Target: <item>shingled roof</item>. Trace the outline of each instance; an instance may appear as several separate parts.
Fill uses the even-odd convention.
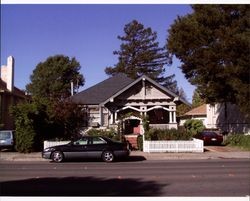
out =
[[[87,105],[92,104],[94,105],[99,104],[103,102],[122,89],[133,82],[135,81],[124,74],[120,73],[101,82],[71,97],[71,101],[78,104],[82,104]]]
[[[202,104],[204,105],[199,106],[195,108],[194,108],[183,115],[184,116],[198,116],[202,115],[200,116],[207,115],[206,108],[206,104]]]

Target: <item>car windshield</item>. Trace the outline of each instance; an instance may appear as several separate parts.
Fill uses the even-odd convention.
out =
[[[204,132],[203,135],[209,137],[209,136],[212,137],[216,136],[216,133],[212,132]]]
[[[4,140],[12,138],[11,137],[11,135],[9,131],[0,131],[0,140]]]

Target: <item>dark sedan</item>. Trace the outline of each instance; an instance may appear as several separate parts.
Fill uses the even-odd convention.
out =
[[[94,158],[98,159],[99,158],[106,162],[111,162],[118,158],[125,157],[129,156],[130,151],[129,150],[126,143],[116,142],[106,137],[95,136],[85,136],[79,139],[80,140],[73,141],[65,145],[63,145],[55,146],[44,149],[42,153],[42,157],[46,159],[51,159],[55,162],[61,162],[65,159],[88,158]]]
[[[221,145],[221,144],[223,141],[223,136],[213,131],[204,131],[194,136],[195,138],[200,139],[204,141],[204,145]]]

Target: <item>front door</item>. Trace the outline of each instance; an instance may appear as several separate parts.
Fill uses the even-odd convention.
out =
[[[140,120],[136,119],[129,119],[125,120],[125,131],[124,133],[125,135],[130,134],[139,134],[140,132]]]
[[[66,159],[67,157],[74,158],[87,158],[88,154],[87,152],[87,148],[89,141],[90,140],[86,137],[84,137],[78,140],[73,142],[69,148],[69,149],[64,152]]]
[[[90,141],[87,147],[88,151],[88,157],[91,158],[101,158],[101,156],[103,152],[107,146],[107,142],[102,139],[103,138],[97,137],[93,137]]]

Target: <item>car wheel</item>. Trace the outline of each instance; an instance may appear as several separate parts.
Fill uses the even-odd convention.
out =
[[[63,161],[64,157],[63,153],[59,151],[54,151],[56,152],[53,152],[52,156],[52,160],[55,162],[59,163]]]
[[[114,159],[114,154],[110,151],[104,151],[102,155],[102,157],[103,161],[108,162],[112,162]]]

